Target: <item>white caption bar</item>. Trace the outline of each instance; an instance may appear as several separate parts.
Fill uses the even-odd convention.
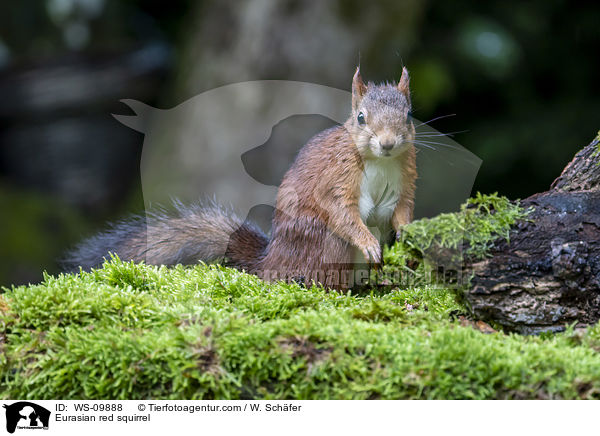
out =
[[[315,435],[445,434],[473,435],[518,434],[582,434],[595,426],[597,402],[533,401],[498,401],[494,402],[456,401],[307,401],[164,401],[160,400],[98,401],[70,401],[0,400],[4,413],[0,413],[0,434],[31,435],[120,435],[130,434],[157,435],[188,434],[278,435],[304,434],[310,430]]]

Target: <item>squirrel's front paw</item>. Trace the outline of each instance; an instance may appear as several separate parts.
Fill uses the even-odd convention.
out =
[[[401,226],[396,232],[396,241],[400,241],[402,239],[403,233],[403,229]]]
[[[378,240],[374,236],[367,245],[361,247],[361,251],[368,263],[373,264],[381,264],[381,247]]]

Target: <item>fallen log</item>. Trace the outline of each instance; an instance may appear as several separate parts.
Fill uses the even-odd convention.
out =
[[[501,239],[495,242],[486,259],[466,264],[466,271],[473,276],[465,296],[475,317],[500,324],[506,329],[527,334],[564,330],[567,325],[584,326],[595,323],[600,319],[600,168],[599,135],[594,141],[578,153],[553,183],[549,191],[533,195],[520,203],[525,208],[531,208],[531,213],[511,230],[509,240]]]

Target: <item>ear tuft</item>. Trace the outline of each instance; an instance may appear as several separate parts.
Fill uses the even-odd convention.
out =
[[[353,108],[356,110],[367,90],[367,86],[364,83],[360,74],[360,68],[359,65],[356,69],[353,79],[352,86],[352,98]]]
[[[408,70],[404,67],[403,66],[402,73],[402,74],[397,86],[398,90],[410,101],[410,93],[409,84],[410,80]]]

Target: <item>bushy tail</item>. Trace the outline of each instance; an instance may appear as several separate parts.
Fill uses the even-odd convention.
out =
[[[138,216],[113,224],[109,229],[82,242],[63,259],[64,269],[70,271],[76,271],[81,267],[86,270],[101,265],[110,253],[115,253],[123,260],[143,261],[149,264],[160,265],[195,264],[200,261],[209,262],[227,259],[227,264],[242,269],[253,270],[259,259],[263,256],[268,243],[268,238],[258,227],[241,219],[231,211],[213,203],[187,206],[180,203],[175,203],[176,212],[170,213],[163,211],[150,213],[145,216]]]

